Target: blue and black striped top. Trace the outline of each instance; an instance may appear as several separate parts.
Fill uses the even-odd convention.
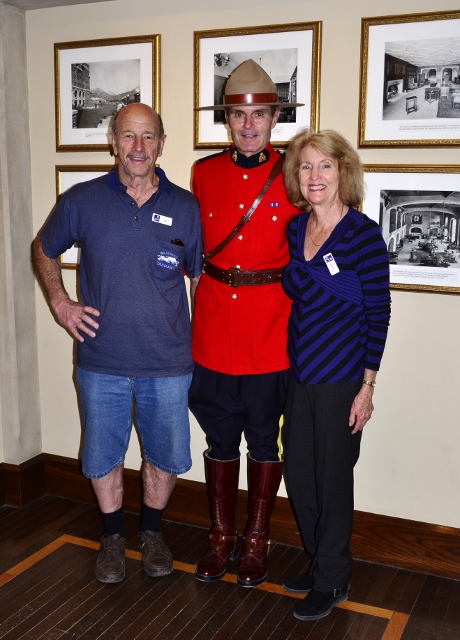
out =
[[[300,214],[290,221],[287,230],[290,253],[290,261],[283,275],[283,287],[293,302],[289,323],[289,355],[293,377],[297,382],[313,384],[345,382],[362,379],[365,368],[377,371],[384,351],[390,316],[389,263],[387,250],[379,226],[367,216],[350,208],[315,256],[308,262],[304,256],[304,243],[309,213]],[[339,269],[338,273],[332,276],[323,257],[331,253]]]

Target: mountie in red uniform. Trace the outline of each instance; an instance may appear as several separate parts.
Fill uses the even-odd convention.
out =
[[[227,562],[238,555],[240,543],[236,527],[235,512],[238,487],[241,436],[243,432],[248,446],[248,520],[245,530],[237,579],[239,586],[255,587],[267,579],[267,558],[270,518],[281,479],[283,464],[279,444],[280,418],[284,409],[289,363],[287,353],[287,327],[291,304],[281,287],[281,273],[288,261],[286,226],[297,211],[287,200],[282,174],[278,173],[249,220],[227,244],[223,243],[248,211],[272,175],[272,170],[279,170],[280,154],[269,145],[249,158],[234,147],[195,164],[193,186],[199,201],[204,234],[205,253],[211,253],[196,291],[192,345],[192,354],[196,364],[189,396],[189,405],[206,434],[209,448],[205,453],[206,476],[212,521],[209,548],[195,569],[198,579],[205,581],[217,580],[225,574]],[[222,243],[224,249],[212,251]]]
[[[290,367],[287,352],[287,326],[291,303],[283,290],[280,282],[255,286],[233,287],[212,278],[205,273],[201,278],[196,294],[193,333],[193,360],[207,369],[231,375],[260,374],[280,371]],[[226,238],[250,207],[262,188],[280,154],[269,145],[263,151],[250,157],[240,154],[235,147],[197,162],[194,168],[193,191],[199,201],[203,228],[205,253],[210,251]],[[211,260],[213,264],[224,269],[235,267],[245,270],[263,270],[284,267],[289,260],[286,232],[287,223],[299,212],[287,200],[282,174],[278,174],[249,221],[229,244]]]
[[[195,568],[196,578],[205,582],[218,580],[225,574],[228,562],[241,554],[237,572],[237,584],[244,587],[255,587],[266,581],[268,574],[267,556],[270,539],[270,520],[283,471],[283,460],[279,445],[280,419],[284,410],[289,370],[287,350],[287,328],[291,305],[282,288],[281,277],[289,258],[286,232],[287,224],[298,212],[288,202],[281,170],[283,157],[269,144],[271,133],[278,120],[281,108],[303,106],[295,102],[279,103],[276,86],[268,74],[251,58],[235,68],[225,82],[222,102],[198,110],[224,110],[234,146],[223,152],[198,161],[194,167],[193,190],[199,202],[205,247],[203,274],[196,289],[192,341],[192,354],[195,364],[188,405],[206,434],[208,448],[204,455],[211,524],[208,549]],[[244,433],[248,451],[248,518],[241,541],[236,523],[241,438]]]

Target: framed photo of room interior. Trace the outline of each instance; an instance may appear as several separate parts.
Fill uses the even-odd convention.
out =
[[[366,190],[362,211],[379,224],[389,255],[391,288],[449,294],[460,294],[460,165],[364,165]]]
[[[460,11],[450,11],[362,19],[361,56],[361,77],[359,123],[359,147],[395,146],[404,147],[460,146]]]

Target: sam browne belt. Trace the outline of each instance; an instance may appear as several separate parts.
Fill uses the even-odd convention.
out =
[[[248,286],[253,286],[276,283],[280,282],[284,271],[285,267],[262,270],[243,270],[238,267],[233,267],[226,269],[221,268],[208,261],[205,261],[202,271],[214,279],[231,287]]]
[[[280,282],[285,266],[272,269],[247,271],[235,266],[229,269],[225,269],[218,267],[210,262],[209,259],[220,253],[249,221],[274,180],[281,172],[284,159],[284,156],[280,156],[272,168],[267,180],[249,209],[239,222],[223,241],[213,249],[207,253],[203,254],[204,263],[201,271],[216,280],[232,287],[247,286],[255,286]]]

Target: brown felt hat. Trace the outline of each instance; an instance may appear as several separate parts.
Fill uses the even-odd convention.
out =
[[[225,85],[225,89],[223,97],[223,104],[205,107],[201,107],[197,110],[221,110],[227,107],[238,106],[265,105],[278,106],[279,108],[305,106],[303,103],[293,103],[279,102],[276,86],[267,73],[255,62],[251,58],[240,64],[230,75]]]

